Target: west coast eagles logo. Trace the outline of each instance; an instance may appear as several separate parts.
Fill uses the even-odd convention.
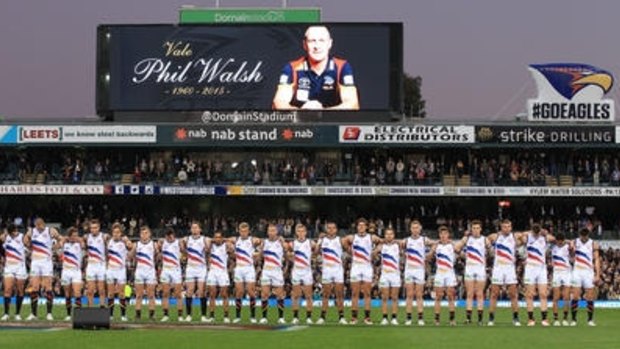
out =
[[[608,122],[614,120],[614,102],[610,99],[603,99],[604,95],[611,90],[613,83],[613,77],[609,72],[590,65],[569,63],[560,64],[536,64],[530,65],[529,69],[536,83],[538,90],[538,97],[528,101],[528,117],[530,121],[567,121]]]

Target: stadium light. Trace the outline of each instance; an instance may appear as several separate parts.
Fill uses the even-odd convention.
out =
[[[238,167],[239,163],[237,162],[233,162],[231,165],[232,170],[233,169],[236,169]]]

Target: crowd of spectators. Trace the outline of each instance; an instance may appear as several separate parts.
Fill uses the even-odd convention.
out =
[[[444,176],[449,175],[459,178],[470,176],[472,185],[496,186],[545,186],[548,177],[570,176],[575,185],[620,185],[620,155],[603,150],[586,153],[554,150],[550,151],[524,150],[515,151],[487,149],[483,150],[395,150],[375,149],[316,151],[258,152],[250,151],[228,152],[180,152],[145,150],[112,152],[94,149],[86,150],[67,150],[54,155],[32,148],[20,151],[10,150],[0,156],[0,182],[23,182],[32,176],[42,176],[47,183],[63,183],[67,184],[117,182],[124,175],[129,175],[133,183],[179,184],[186,185],[235,184],[272,185],[442,185]]]

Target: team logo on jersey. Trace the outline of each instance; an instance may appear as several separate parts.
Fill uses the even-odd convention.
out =
[[[566,63],[564,64],[536,64],[530,65],[529,69],[536,83],[538,90],[538,97],[528,101],[528,117],[530,121],[573,121],[606,122],[613,121],[615,117],[613,99],[603,99],[604,95],[610,91],[613,85],[613,77],[609,72],[590,65]]]

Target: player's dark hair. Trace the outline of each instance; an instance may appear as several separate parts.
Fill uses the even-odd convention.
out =
[[[559,232],[555,234],[555,239],[558,241],[564,241],[565,239],[565,234],[561,232]]]
[[[585,237],[589,236],[590,232],[590,230],[586,228],[582,228],[581,230],[580,228],[579,234],[581,237]]]
[[[167,229],[165,233],[165,236],[174,236],[175,234],[175,230],[171,227]]]
[[[480,220],[476,219],[471,221],[471,226],[478,225],[481,227],[482,227],[482,222]]]
[[[532,225],[531,229],[534,234],[539,234],[541,230],[541,225],[536,223]]]

